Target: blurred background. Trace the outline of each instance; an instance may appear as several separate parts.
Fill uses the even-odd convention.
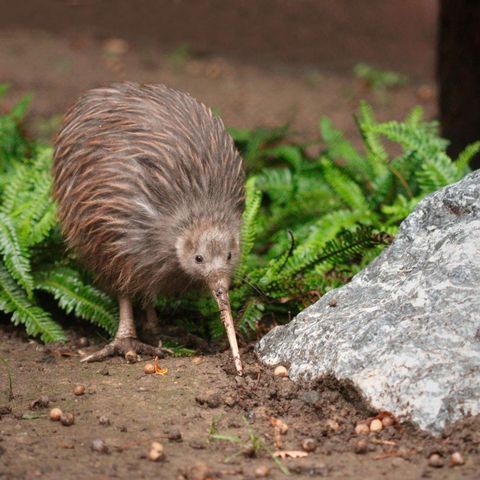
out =
[[[371,102],[379,118],[400,118],[415,104],[423,105],[427,118],[439,117],[437,53],[442,46],[438,36],[442,26],[440,1],[434,0],[165,0],[24,0],[20,2],[0,0],[0,83],[11,83],[6,108],[27,92],[34,94],[27,121],[33,135],[49,139],[57,129],[65,110],[84,90],[119,80],[159,82],[188,91],[211,107],[224,118],[225,124],[240,127],[275,126],[286,123],[302,138],[317,136],[319,117],[327,114],[339,128],[352,135],[355,130],[352,114],[361,97]],[[478,2],[467,0],[443,0],[442,6],[451,21],[444,30],[455,31],[455,25],[463,25],[458,34],[478,50]],[[465,123],[475,124],[469,138],[465,138],[465,127],[447,130],[445,135],[461,137],[456,140],[459,145],[478,139],[478,115],[469,121],[455,105],[450,110]],[[477,44],[469,39],[462,16],[470,19]],[[457,38],[452,57],[459,63],[461,56]],[[449,78],[453,90],[458,90],[458,80]]]

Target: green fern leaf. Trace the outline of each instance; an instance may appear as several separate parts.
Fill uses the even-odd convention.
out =
[[[467,146],[458,156],[454,163],[455,167],[457,171],[457,180],[460,180],[465,174],[469,172],[469,164],[473,157],[480,153],[480,140]]]
[[[0,310],[11,315],[12,322],[16,325],[23,324],[26,328],[27,334],[31,336],[40,336],[41,340],[45,342],[65,341],[66,338],[60,325],[53,321],[48,313],[39,307],[32,304],[8,273],[3,264],[0,261]]]
[[[19,241],[16,230],[10,218],[4,214],[0,212],[0,252],[3,256],[3,260],[6,267],[13,278],[24,288],[27,293],[28,297],[31,297],[33,289],[33,280],[31,273],[29,254],[28,250],[22,247]]]
[[[103,328],[112,336],[115,334],[118,324],[118,314],[115,302],[108,296],[91,285],[85,284],[77,271],[66,267],[57,266],[46,271],[38,273],[35,278],[36,282],[36,288],[48,292],[53,295],[58,302],[59,306],[68,314],[73,312],[77,317],[85,319]]]

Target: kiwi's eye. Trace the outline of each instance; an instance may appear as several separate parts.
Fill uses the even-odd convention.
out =
[[[202,263],[204,259],[202,255],[196,255],[195,257],[195,261],[198,263]]]
[[[230,251],[227,256],[227,260],[231,260],[232,256],[232,254]]]

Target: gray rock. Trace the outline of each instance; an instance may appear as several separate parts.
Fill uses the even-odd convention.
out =
[[[474,172],[461,181],[426,197],[402,224],[394,243],[347,285],[328,293],[319,301],[302,312],[289,325],[276,327],[259,342],[256,349],[261,360],[270,365],[290,363],[289,376],[294,380],[313,380],[332,373],[338,380],[350,380],[373,408],[387,410],[415,422],[422,428],[438,434],[448,422],[453,422],[466,413],[480,414],[480,336],[477,332],[480,326],[480,172]],[[337,306],[328,305],[335,298]]]

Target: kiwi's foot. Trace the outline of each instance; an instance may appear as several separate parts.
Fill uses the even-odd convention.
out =
[[[117,355],[121,356],[125,356],[127,352],[133,351],[138,354],[142,354],[164,358],[165,349],[146,344],[141,342],[135,338],[127,337],[125,338],[116,338],[100,350],[81,359],[81,362],[92,362],[105,360],[106,358]]]

